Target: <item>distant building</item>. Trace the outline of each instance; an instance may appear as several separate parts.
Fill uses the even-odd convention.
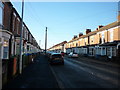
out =
[[[55,45],[52,47],[48,49],[48,51],[52,51],[58,53],[62,52],[66,52],[65,45],[67,42],[68,41],[64,41],[60,43]]]

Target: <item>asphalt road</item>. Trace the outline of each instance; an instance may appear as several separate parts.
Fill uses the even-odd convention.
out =
[[[51,66],[51,70],[52,70],[57,80],[60,87],[61,88],[120,88],[119,82],[120,80],[120,75],[119,71],[120,67],[118,65],[100,62],[98,61],[94,61],[83,58],[76,59],[70,58],[65,57],[65,64],[63,65],[55,65]]]
[[[8,84],[3,87],[3,89],[6,88],[55,88],[59,89],[74,88],[118,88],[118,87],[120,88],[119,84],[120,78],[120,74],[119,72],[120,66],[115,64],[101,62],[88,59],[84,58],[79,58],[77,59],[64,57],[65,61],[64,65],[50,65],[48,62],[47,58],[43,57],[45,56],[41,56],[37,58],[36,58],[33,63],[26,67],[21,75],[17,76],[14,80],[10,81]]]

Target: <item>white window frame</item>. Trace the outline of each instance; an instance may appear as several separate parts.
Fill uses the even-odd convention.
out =
[[[102,45],[104,43],[105,35],[104,34],[104,30],[101,34],[102,38],[101,36],[102,41]]]
[[[93,47],[89,47],[89,54],[90,56],[94,56],[95,52],[94,53],[95,48]]]
[[[4,59],[8,59],[9,57],[9,40],[4,38],[3,43],[3,57],[2,58]],[[5,42],[6,42],[6,43],[5,44]],[[5,51],[5,49],[6,49],[6,50]],[[6,53],[6,54],[5,55],[5,53]]]
[[[116,50],[117,48],[116,47],[112,47],[112,56],[116,56]]]
[[[106,47],[101,47],[101,54],[102,56],[106,55]],[[104,49],[104,50],[103,51],[103,49]]]
[[[100,55],[99,50],[100,47],[96,46],[95,47],[95,53],[96,55]]]
[[[110,30],[110,42],[113,42],[113,30],[114,29]]]

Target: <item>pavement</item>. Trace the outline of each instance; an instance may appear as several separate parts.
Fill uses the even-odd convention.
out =
[[[29,65],[23,70],[22,74],[18,75],[15,79],[9,82],[4,86],[3,85],[3,89],[10,88],[55,88],[59,89],[59,87],[55,77],[50,68],[47,58],[43,56],[40,56],[36,58],[33,63]]]

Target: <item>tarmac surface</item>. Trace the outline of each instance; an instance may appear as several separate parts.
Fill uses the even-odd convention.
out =
[[[3,88],[3,89],[8,88],[56,88],[58,89],[59,87],[55,77],[54,76],[50,68],[49,64],[47,60],[44,56],[40,56],[36,58],[33,63],[29,65],[24,69],[22,74],[17,76],[15,79],[6,84]]]

